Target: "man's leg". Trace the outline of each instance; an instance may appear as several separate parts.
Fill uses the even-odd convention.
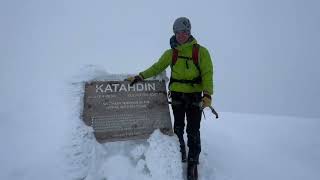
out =
[[[188,143],[189,151],[188,158],[188,162],[198,164],[199,160],[199,155],[201,151],[200,129],[201,116],[202,110],[197,106],[191,106],[187,111],[186,113],[187,117],[187,129]]]
[[[184,138],[183,139],[185,124],[185,108],[182,102],[178,101],[181,100],[173,94],[172,97],[172,101],[177,103],[172,104],[172,108],[174,117],[174,132],[177,136],[179,140],[180,144],[180,150],[182,157],[182,162],[186,162],[186,150]]]
[[[201,114],[202,112],[199,107],[195,106],[193,106],[188,109],[186,113],[187,115],[187,127],[188,145],[189,149],[188,158],[188,162],[187,179],[190,180],[197,180],[198,178],[198,173],[197,166],[199,162],[199,157],[201,150],[200,129]]]

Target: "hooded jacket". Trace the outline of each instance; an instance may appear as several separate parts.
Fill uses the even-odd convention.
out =
[[[192,59],[188,60],[186,59],[178,58],[175,64],[176,65],[172,65],[172,56],[173,50],[171,49],[166,50],[162,55],[159,60],[150,67],[144,71],[139,73],[141,75],[146,79],[150,77],[154,76],[160,73],[166,69],[171,64],[171,74],[172,78],[180,80],[192,80],[196,78],[200,75],[202,80],[200,84],[195,84],[175,82],[171,83],[169,89],[170,91],[187,93],[200,92],[204,91],[212,95],[214,90],[213,79],[213,72],[214,70],[212,61],[210,55],[208,51],[204,46],[200,46],[199,51],[199,66],[201,73],[199,71]],[[173,38],[171,38],[171,46],[178,50],[178,55],[181,56],[192,57],[193,45],[198,43],[191,35],[191,39],[187,43],[180,45],[173,41],[172,42]]]

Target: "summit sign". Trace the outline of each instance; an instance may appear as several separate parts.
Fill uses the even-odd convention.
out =
[[[156,84],[154,83],[147,83],[143,84],[137,83],[132,86],[129,85],[131,84],[125,84],[116,83],[112,84],[96,84],[96,93],[106,93],[121,92],[136,91],[140,92],[145,91],[155,91]]]
[[[146,139],[156,129],[160,129],[164,134],[173,135],[172,127],[167,98],[166,86],[164,81],[153,80],[137,83],[132,86],[126,81],[93,81],[85,84],[84,104],[83,113],[83,120],[88,126],[92,126],[94,130],[94,134],[98,142],[103,142],[124,140],[137,139]]]

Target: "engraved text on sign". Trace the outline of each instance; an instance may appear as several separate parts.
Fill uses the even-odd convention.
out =
[[[131,139],[148,138],[153,131],[159,128],[162,132],[172,135],[172,129],[165,85],[165,81],[146,81],[130,86],[128,81],[93,81],[85,85],[84,109],[83,118],[85,123],[92,126],[96,137],[99,142],[125,140]]]

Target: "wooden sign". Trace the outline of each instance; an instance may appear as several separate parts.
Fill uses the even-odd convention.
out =
[[[160,129],[164,134],[173,135],[165,85],[165,81],[152,80],[154,81],[146,81],[139,83],[137,83],[132,86],[126,81],[94,81],[86,84],[85,89],[84,102],[83,119],[86,124],[93,127],[96,139],[100,142],[114,141],[147,138],[156,129]]]

